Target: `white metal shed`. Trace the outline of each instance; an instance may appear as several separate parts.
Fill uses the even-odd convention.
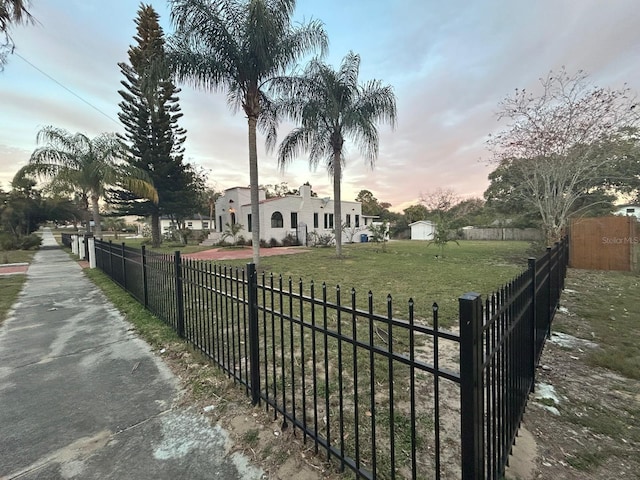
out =
[[[433,222],[426,220],[419,220],[408,225],[411,229],[411,240],[433,240],[436,229],[435,225]]]

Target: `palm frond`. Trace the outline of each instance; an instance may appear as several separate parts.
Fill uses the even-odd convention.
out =
[[[358,79],[361,59],[359,55],[350,51],[344,58],[338,71],[336,76],[338,82],[348,90],[353,91],[357,90],[358,86]]]
[[[276,104],[266,93],[261,91],[260,94],[261,114],[258,119],[258,128],[265,136],[265,143],[266,149],[269,153],[275,148],[277,140],[278,110]]]
[[[284,170],[287,164],[289,163],[298,156],[300,152],[304,151],[307,147],[308,135],[304,128],[294,128],[283,140],[278,149],[278,161],[280,168]]]
[[[302,75],[292,78],[277,78],[269,87],[280,96],[276,103],[281,116],[285,116],[300,124],[293,137],[287,136],[284,141],[290,142],[296,138],[296,148],[283,142],[279,151],[280,165],[286,165],[303,149],[309,153],[309,165],[314,169],[322,161],[331,175],[343,169],[335,169],[334,158],[340,158],[341,166],[345,164],[346,155],[345,138],[352,140],[366,161],[373,167],[378,154],[379,144],[379,137],[376,123],[381,121],[395,127],[396,117],[396,103],[392,88],[384,85],[376,79],[360,86],[358,82],[360,63],[360,56],[350,51],[344,58],[337,71],[316,58],[309,62]]]

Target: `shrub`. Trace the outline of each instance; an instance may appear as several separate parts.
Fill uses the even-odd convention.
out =
[[[36,249],[40,247],[42,243],[42,238],[35,234],[31,234],[17,237],[17,238],[10,234],[5,232],[6,233],[0,233],[0,250],[27,250]]]
[[[31,234],[19,238],[19,248],[23,250],[28,250],[35,249],[40,247],[42,243],[42,238],[35,234]]]
[[[196,239],[197,243],[201,243],[207,239],[209,235],[210,231],[208,230],[197,231]]]
[[[279,242],[273,236],[269,241],[269,246],[272,247],[276,247],[280,246]]]
[[[316,247],[328,247],[334,244],[334,234],[320,234],[314,230],[308,234],[308,245]]]
[[[389,229],[387,221],[379,224],[373,224],[369,227],[371,231],[370,240],[378,244],[382,244],[382,251],[386,251],[386,245],[389,239]]]
[[[8,233],[0,233],[0,250],[17,250],[17,242],[14,236]]]
[[[282,241],[282,246],[290,246],[299,245],[298,238],[290,233],[285,236],[285,237]]]

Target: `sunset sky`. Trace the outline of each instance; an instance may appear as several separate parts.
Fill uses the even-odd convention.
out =
[[[364,188],[399,211],[417,202],[420,195],[440,187],[452,189],[463,197],[481,196],[488,184],[491,157],[485,145],[488,135],[507,126],[496,119],[497,103],[518,88],[536,89],[542,76],[564,65],[569,73],[585,69],[594,85],[621,88],[625,83],[636,93],[640,92],[640,8],[636,0],[542,0],[532,1],[506,0],[464,1],[402,0],[299,0],[295,20],[322,19],[330,40],[330,51],[325,60],[336,68],[349,49],[361,55],[360,82],[376,78],[393,86],[397,98],[398,122],[396,130],[380,125],[380,155],[373,170],[366,166],[352,143],[347,145],[347,163],[343,180],[343,199],[351,200]],[[11,32],[17,46],[0,76],[0,187],[7,189],[15,172],[25,163],[36,146],[36,134],[42,126],[51,125],[93,136],[106,132],[123,132],[117,116],[121,75],[117,62],[127,61],[127,49],[133,42],[138,2],[131,0],[32,0],[30,10],[37,20],[35,25],[15,27]],[[245,115],[229,110],[224,92],[212,93],[181,85],[180,103],[184,116],[179,124],[187,130],[185,160],[205,168],[212,187],[218,190],[249,184],[247,130]],[[288,183],[294,189],[308,180],[321,196],[331,196],[331,183],[324,167],[311,172],[306,157],[301,157],[282,173],[273,155],[266,154],[259,136],[260,184]],[[171,33],[168,3],[163,0],[148,1],[158,12],[166,35]],[[290,127],[284,124],[278,132],[282,139]]]

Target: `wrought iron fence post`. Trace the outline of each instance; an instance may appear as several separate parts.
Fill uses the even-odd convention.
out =
[[[185,338],[184,311],[183,289],[182,268],[182,264],[179,250],[175,252],[174,259],[176,290],[176,331],[180,338]]]
[[[258,311],[257,300],[258,296],[257,289],[257,278],[256,267],[254,263],[248,263],[246,269],[247,273],[248,291],[248,300],[249,344],[250,378],[250,384],[252,404],[257,405],[260,399],[260,375],[259,342],[258,319]]]
[[[561,284],[560,286],[561,290],[564,290],[565,284],[565,280],[568,262],[569,250],[569,237],[565,235],[565,236],[562,240],[562,265]]]
[[[545,317],[546,332],[546,339],[550,338],[551,334],[551,322],[553,314],[552,311],[553,286],[552,275],[553,271],[552,264],[552,247],[547,247],[546,254],[548,259],[547,264],[547,301]]]
[[[461,434],[462,480],[484,479],[484,455],[485,449],[483,427],[484,404],[482,367],[483,363],[482,336],[482,303],[481,296],[476,293],[467,293],[459,298],[460,346]]]
[[[112,246],[113,248],[112,242],[113,241],[109,240],[109,275],[112,279],[113,277],[113,255]]]
[[[531,355],[531,369],[532,367],[531,375],[532,377],[531,392],[533,392],[535,387],[535,376],[538,357],[537,321],[537,264],[535,258],[532,257],[528,259],[528,267],[531,273],[531,343],[532,350]]]
[[[146,246],[142,244],[141,249],[141,261],[142,269],[143,291],[143,304],[145,309],[148,309],[148,284],[147,275],[146,252]]]
[[[127,284],[126,263],[126,251],[125,249],[126,247],[124,242],[122,242],[121,247],[122,269],[122,280],[124,289],[128,292]]]
[[[553,311],[555,312],[560,305],[560,292],[562,292],[562,288],[560,287],[562,280],[562,245],[560,240],[554,244],[553,248],[555,251],[555,260],[554,270],[556,273],[553,287],[555,292],[554,299]],[[551,325],[549,325],[549,336],[551,336]]]

